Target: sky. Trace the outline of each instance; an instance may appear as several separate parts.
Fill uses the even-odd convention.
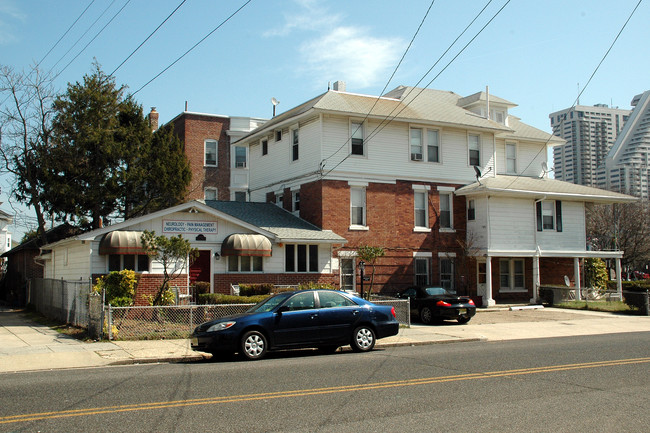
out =
[[[409,0],[398,2],[387,0],[185,0],[0,0],[0,65],[27,72],[33,64],[56,75],[56,90],[64,93],[69,83],[82,82],[84,75],[91,73],[94,60],[121,85],[125,85],[147,114],[155,106],[162,125],[184,111],[266,118],[272,117],[271,97],[279,100],[278,115],[326,91],[330,82],[345,80],[348,92],[375,95],[402,85],[453,91],[463,97],[484,90],[519,105],[509,111],[526,123],[550,133],[549,113],[574,106],[580,93],[580,105],[604,104],[629,110],[631,98],[649,89],[650,56],[643,50],[649,38],[650,1],[628,0],[545,0]],[[1,177],[0,209],[17,215],[10,229],[16,239],[35,225],[34,213],[11,200],[11,179]],[[609,49],[631,14],[631,18],[611,49]]]

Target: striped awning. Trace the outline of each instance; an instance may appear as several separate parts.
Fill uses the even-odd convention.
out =
[[[115,231],[105,234],[100,243],[99,250],[99,255],[124,254],[146,255],[141,242],[141,238],[142,232],[138,231]]]
[[[230,234],[224,241],[222,245],[221,254],[224,256],[256,256],[271,257],[272,247],[270,240],[263,235],[255,234]]]

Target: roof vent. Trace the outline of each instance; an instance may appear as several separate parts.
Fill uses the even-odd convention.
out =
[[[346,83],[343,81],[335,81],[332,88],[334,91],[345,92],[346,90]]]

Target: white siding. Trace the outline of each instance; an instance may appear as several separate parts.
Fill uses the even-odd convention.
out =
[[[91,249],[88,243],[83,244],[80,242],[75,243],[68,243],[52,251],[54,271],[49,278],[69,280],[77,280],[81,279],[86,280],[90,277],[90,265]]]

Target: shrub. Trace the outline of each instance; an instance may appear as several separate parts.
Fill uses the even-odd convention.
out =
[[[646,291],[650,289],[650,285],[644,281],[625,281],[622,286],[624,302],[631,308],[634,308],[640,310],[645,310],[646,295]]]
[[[306,290],[327,289],[334,290],[337,288],[336,287],[330,284],[323,283],[307,282],[306,283],[302,283],[298,285],[298,290]]]
[[[128,306],[133,305],[134,301],[135,293],[138,282],[137,274],[131,270],[122,270],[121,272],[113,271],[108,274],[97,279],[96,284],[93,288],[94,291],[100,294],[105,290],[105,303],[114,306]]]
[[[240,296],[248,296],[267,295],[272,292],[274,287],[273,284],[267,283],[261,284],[239,284],[239,292]]]
[[[194,284],[194,288],[196,296],[203,294],[209,293],[210,291],[210,286],[211,288],[210,282],[199,281]]]
[[[260,302],[268,297],[268,295],[245,296],[227,295],[215,293],[199,294],[198,301],[199,304],[239,304],[256,303]]]

